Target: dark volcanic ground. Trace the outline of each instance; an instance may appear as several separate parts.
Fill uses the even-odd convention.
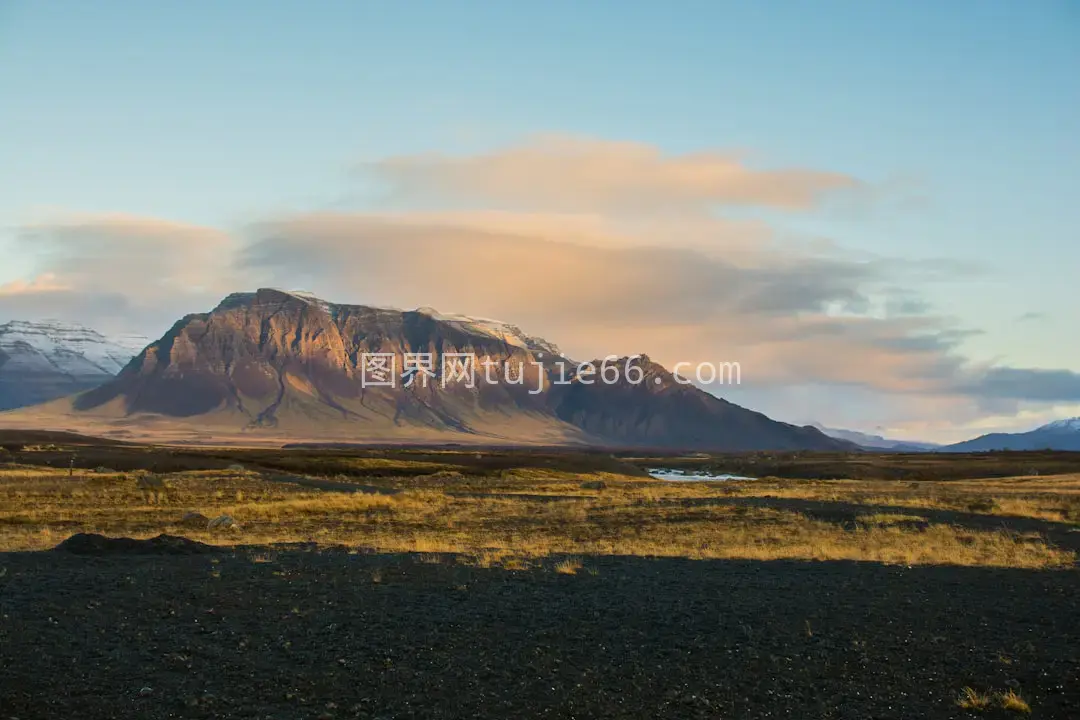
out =
[[[950,568],[902,568],[842,563],[739,562],[588,558],[579,574],[472,568],[444,559],[440,565],[409,557],[295,549],[182,555],[27,553],[0,556],[0,720],[127,718],[736,718],[976,718],[953,702],[965,684],[982,691],[1016,686],[1033,708],[1032,718],[1080,718],[1080,573]],[[995,708],[977,717],[1018,717]]]

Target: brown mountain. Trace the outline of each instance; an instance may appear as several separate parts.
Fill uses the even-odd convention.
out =
[[[327,303],[303,294],[264,289],[231,295],[210,313],[189,315],[140,353],[112,380],[73,399],[7,414],[2,424],[22,422],[67,429],[182,439],[289,439],[370,442],[438,442],[551,444],[586,443],[610,446],[724,450],[777,449],[841,449],[847,446],[812,428],[779,423],[683,383],[646,357],[613,361],[607,379],[618,371],[618,381],[609,385],[601,375],[583,373],[553,345],[498,321],[442,315],[432,310],[403,311]],[[474,382],[466,382],[469,362],[473,362]],[[392,372],[378,374],[380,361]]]

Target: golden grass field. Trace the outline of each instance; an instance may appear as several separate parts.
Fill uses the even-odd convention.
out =
[[[1075,543],[1061,543],[1061,538],[1080,538],[1080,475],[1049,476],[942,482],[761,480],[673,483],[614,473],[520,468],[478,478],[452,470],[417,476],[418,467],[373,458],[380,471],[400,473],[377,477],[378,489],[395,493],[357,492],[347,476],[299,477],[236,469],[188,471],[162,475],[169,489],[160,494],[140,492],[136,481],[145,471],[115,472],[66,471],[23,465],[0,465],[0,551],[47,550],[78,531],[143,538],[165,533],[223,545],[266,545],[303,542],[377,550],[459,555],[463,561],[514,567],[551,555],[566,556],[560,572],[575,572],[582,564],[576,558],[599,555],[771,560],[849,560],[910,565],[940,564],[1022,568],[1073,568],[1077,560]],[[211,531],[203,523],[183,524],[186,512],[233,516],[240,529]],[[599,480],[604,488],[586,489]]]

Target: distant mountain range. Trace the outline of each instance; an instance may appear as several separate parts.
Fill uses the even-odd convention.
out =
[[[1080,451],[1080,418],[1071,418],[1053,422],[1027,432],[1019,433],[992,433],[969,440],[949,445],[894,440],[875,435],[855,431],[827,428],[818,424],[813,426],[831,437],[847,441],[867,450],[880,450],[894,452],[969,452],[1043,450]]]
[[[0,411],[41,403],[92,388],[110,380],[149,342],[146,338],[135,336],[108,337],[82,326],[57,322],[35,322],[14,321],[0,324]]]
[[[646,356],[610,363],[620,370],[616,383],[578,372],[578,364],[564,357],[557,346],[501,321],[440,313],[428,308],[411,311],[329,303],[308,294],[263,289],[229,296],[210,312],[183,317],[161,338],[147,346],[116,375],[85,379],[96,387],[77,396],[0,415],[0,425],[75,430],[101,435],[189,442],[249,442],[254,440],[562,444],[697,450],[848,450],[855,446],[814,429],[779,422],[726,401],[683,382]],[[473,358],[476,382],[446,382],[447,359]],[[119,349],[113,369],[124,363]]]
[[[925,452],[935,450],[942,446],[933,443],[906,441],[891,439],[878,435],[869,434],[857,431],[832,428],[830,429],[814,422],[813,426],[831,437],[847,441],[866,449],[873,450],[889,450],[895,452]]]
[[[942,450],[948,452],[974,452],[998,450],[1047,450],[1080,451],[1080,417],[1055,421],[1025,433],[994,433],[981,436],[974,439],[944,447]]]

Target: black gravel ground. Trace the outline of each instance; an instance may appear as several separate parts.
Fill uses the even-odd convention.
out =
[[[954,704],[964,685],[983,691],[1015,687],[1033,708],[1032,718],[1080,718],[1080,573],[950,568],[902,568],[850,563],[739,562],[590,558],[576,575],[557,574],[549,567],[523,571],[467,567],[453,561],[296,548],[184,554],[84,553],[57,552],[0,555],[0,720],[127,718],[675,718],[1018,718],[1000,708],[974,714]]]

